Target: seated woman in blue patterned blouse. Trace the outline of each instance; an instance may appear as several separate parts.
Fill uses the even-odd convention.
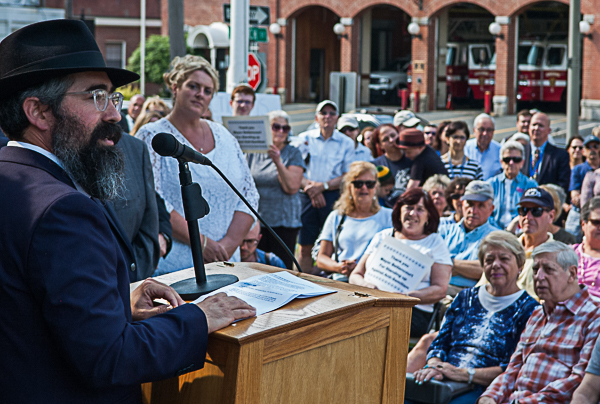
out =
[[[494,379],[505,370],[528,320],[538,303],[516,284],[517,278],[525,263],[525,251],[515,236],[505,231],[496,231],[489,234],[481,243],[478,256],[489,284],[464,290],[459,293],[445,315],[445,321],[437,337],[430,346],[427,357],[427,365],[414,373],[414,381],[420,384],[433,379],[474,383],[474,389],[452,400],[450,404],[460,404],[475,403],[479,396]]]

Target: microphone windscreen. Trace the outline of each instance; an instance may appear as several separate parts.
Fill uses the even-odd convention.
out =
[[[168,133],[159,133],[155,135],[152,141],[152,146],[155,152],[162,156],[173,156],[176,152],[178,148],[178,143],[174,136]]]

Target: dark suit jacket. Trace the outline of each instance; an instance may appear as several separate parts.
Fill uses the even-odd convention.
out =
[[[5,147],[0,150],[0,244],[2,248],[0,262],[0,361],[7,370],[0,379],[0,401],[8,403],[141,403],[140,383],[170,377],[202,367],[206,352],[207,327],[205,315],[196,305],[186,305],[141,322],[132,322],[129,293],[129,278],[124,257],[112,232],[109,219],[98,204],[75,189],[68,176],[58,165],[37,152],[15,147]]]
[[[570,171],[569,156],[567,151],[547,143],[543,155],[540,169],[536,180],[539,185],[548,184],[555,184],[561,186],[569,196]],[[520,171],[528,177],[530,176],[531,158],[531,145],[528,143],[525,147],[524,163]]]
[[[153,174],[148,149],[144,142],[123,132],[121,140],[117,143],[117,147],[122,151],[125,157],[125,190],[122,198],[118,198],[107,203],[115,212],[128,240],[132,246],[132,250],[135,260],[129,264],[131,282],[144,279],[152,275],[156,268],[160,257],[160,248],[158,239],[159,227],[159,220]]]

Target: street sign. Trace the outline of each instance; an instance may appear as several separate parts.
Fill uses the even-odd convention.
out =
[[[250,6],[249,15],[249,25],[262,25],[266,26],[270,25],[270,8],[265,6]],[[230,8],[230,4],[223,4],[224,10],[224,23],[230,23],[230,15],[231,13]]]
[[[253,42],[267,42],[267,28],[251,27],[249,29],[249,40]]]
[[[259,86],[261,82],[261,66],[260,62],[257,57],[254,53],[248,53],[248,83],[255,91]]]

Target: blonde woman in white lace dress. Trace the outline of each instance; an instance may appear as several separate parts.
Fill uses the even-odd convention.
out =
[[[173,93],[173,110],[164,118],[144,126],[137,132],[136,137],[146,142],[149,147],[157,192],[162,196],[171,215],[173,230],[173,247],[168,256],[160,260],[156,275],[177,271],[193,266],[187,223],[184,216],[179,178],[178,160],[170,157],[161,157],[152,150],[151,143],[154,136],[162,132],[170,133],[181,143],[193,148],[208,157],[228,178],[256,210],[259,197],[247,164],[237,141],[222,125],[201,119],[218,87],[218,74],[206,60],[200,57],[188,55],[183,58],[176,57],[172,63],[172,70],[163,77]],[[203,195],[210,207],[210,213],[199,221],[204,262],[212,262],[226,260],[239,261],[239,246],[255,220],[251,212],[212,168],[196,164],[189,164],[193,180],[201,186]]]

